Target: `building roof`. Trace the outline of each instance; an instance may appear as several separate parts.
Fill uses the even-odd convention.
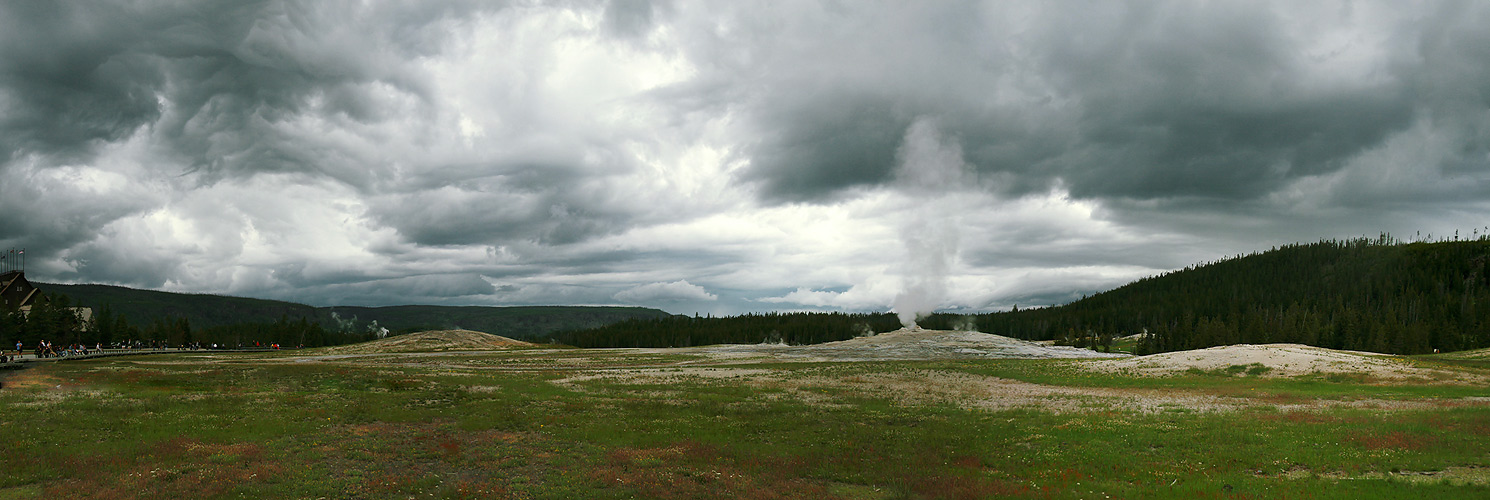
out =
[[[23,307],[31,305],[40,295],[40,291],[27,281],[22,271],[11,271],[0,275],[0,297],[3,301],[6,310],[17,310]]]

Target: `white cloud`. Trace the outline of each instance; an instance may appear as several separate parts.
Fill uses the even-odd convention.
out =
[[[642,285],[625,290],[614,295],[615,299],[626,303],[647,304],[662,302],[697,301],[714,301],[718,299],[716,295],[709,293],[704,287],[692,284],[685,280],[680,280],[669,283],[653,283]]]

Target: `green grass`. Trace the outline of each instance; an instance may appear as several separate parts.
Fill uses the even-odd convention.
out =
[[[594,359],[548,370],[514,370],[463,363],[461,368],[396,364],[241,362],[214,364],[174,355],[47,364],[11,374],[0,405],[0,498],[408,498],[995,498],[1404,498],[1483,498],[1490,494],[1484,479],[1400,473],[1490,467],[1490,408],[1462,398],[1490,396],[1487,388],[1462,386],[1387,386],[1324,378],[1275,379],[1247,373],[1255,367],[1149,380],[1084,372],[1068,361],[989,361],[750,365],[772,370],[779,380],[821,380],[797,385],[753,384],[730,378],[598,378],[557,384],[553,381],[622,362],[598,352]],[[1259,403],[1234,412],[1205,412],[1182,408],[1152,413],[1113,410],[1096,401],[1086,411],[1061,413],[1039,409],[981,410],[949,402],[913,402],[836,383],[853,377],[896,376],[929,371],[996,377],[1067,387],[1187,391]],[[1409,409],[1352,408],[1288,409],[1289,405],[1359,399],[1423,402]],[[680,361],[653,358],[639,365]]]

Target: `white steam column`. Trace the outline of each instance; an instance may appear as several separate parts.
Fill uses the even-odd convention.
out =
[[[901,228],[901,239],[905,246],[906,256],[902,270],[902,287],[891,305],[904,327],[915,327],[917,319],[933,312],[947,297],[950,270],[957,258],[959,241],[959,214],[950,194],[964,187],[967,167],[959,144],[943,138],[934,120],[924,116],[919,118],[909,127],[897,153],[898,165],[896,173],[897,184],[914,204],[909,217]]]

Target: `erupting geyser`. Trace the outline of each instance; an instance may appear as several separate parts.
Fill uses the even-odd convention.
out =
[[[896,173],[897,183],[905,194],[916,200],[913,215],[902,225],[901,238],[906,250],[906,258],[902,270],[902,288],[892,304],[893,310],[905,327],[915,327],[917,318],[931,313],[946,299],[950,270],[957,256],[959,235],[956,207],[945,195],[961,186],[964,180],[966,167],[960,146],[956,142],[944,141],[933,119],[921,116],[907,130],[904,140],[897,153],[899,163]]]

